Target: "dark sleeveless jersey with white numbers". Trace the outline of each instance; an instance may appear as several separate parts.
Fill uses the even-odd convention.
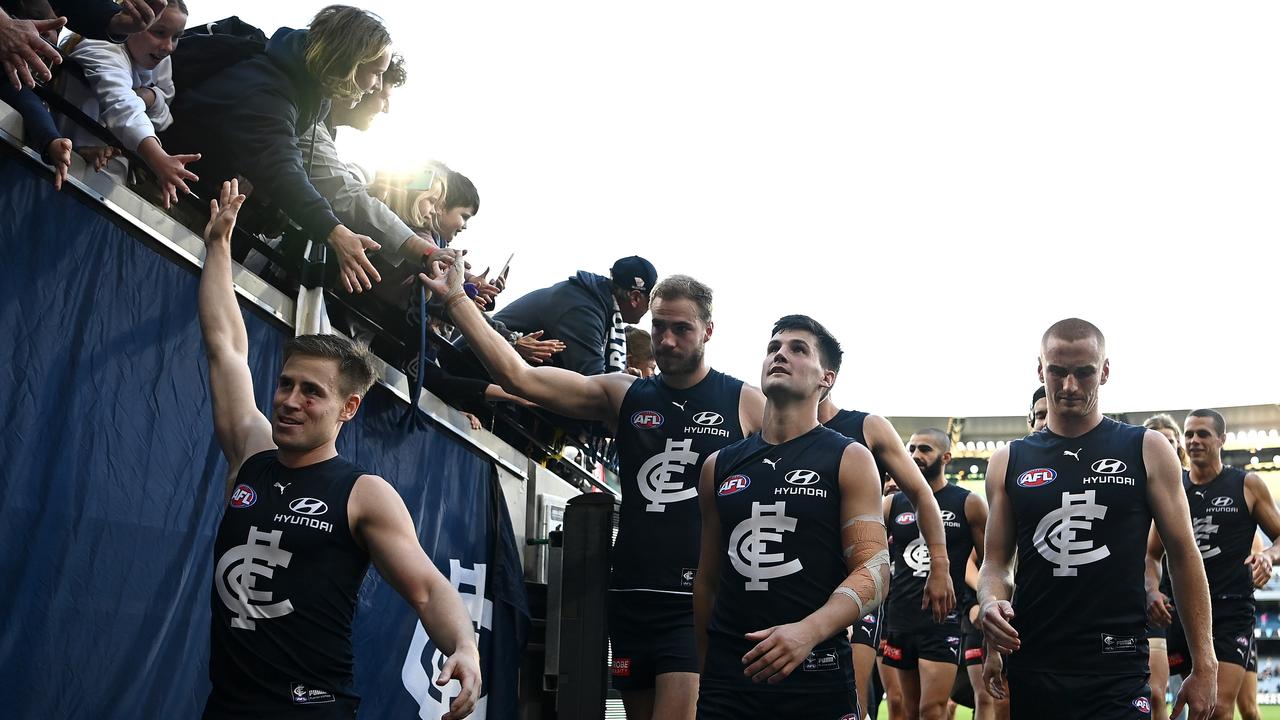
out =
[[[842,631],[819,642],[805,661],[787,678],[776,685],[758,684],[743,676],[742,658],[756,643],[745,639],[744,634],[801,620],[822,606],[849,574],[842,552],[839,475],[841,456],[852,440],[837,432],[819,425],[806,434],[779,445],[767,444],[758,433],[721,451],[716,460],[716,505],[720,519],[721,542],[727,553],[722,560],[702,682],[778,692],[827,691],[852,687],[851,650]]]
[[[904,493],[897,492],[892,497],[887,528],[893,572],[885,605],[888,610],[885,627],[893,631],[909,632],[940,627],[933,619],[931,611],[920,609],[930,565],[930,554],[916,523],[916,513]],[[970,492],[956,485],[947,484],[933,494],[940,508],[950,565],[950,573],[954,588],[965,588],[964,577],[969,556],[974,547],[972,531],[965,512],[965,503]],[[947,616],[942,626],[958,628],[959,615],[957,610]]]
[[[824,425],[854,440],[865,447],[869,447],[864,434],[864,425],[869,413],[854,410],[840,409],[837,414],[827,421]],[[875,460],[881,485],[884,485],[887,468],[882,465],[877,456]]]
[[[1245,471],[1225,465],[1222,471],[1210,482],[1200,486],[1192,483],[1188,472],[1184,471],[1183,484],[1187,496],[1196,543],[1204,564],[1212,600],[1248,599],[1254,597],[1251,572],[1245,561],[1250,556],[1253,539],[1257,529],[1256,523],[1247,506],[1244,489]]]
[[[347,516],[348,498],[362,470],[339,457],[294,470],[279,463],[275,449],[251,456],[241,467],[217,533],[214,548],[210,674],[213,687],[205,712],[205,718],[258,717],[294,717],[293,712],[308,718],[353,717],[359,699],[354,687],[351,627],[357,592],[368,568],[369,556],[352,539]]]
[[[697,491],[702,463],[711,453],[743,438],[738,412],[743,382],[713,369],[697,384],[687,389],[670,388],[659,375],[634,381],[621,402],[617,430],[622,498],[618,530],[613,553],[611,587],[616,590],[648,590],[691,594],[699,555],[701,520]]]
[[[1046,429],[1010,444],[1005,485],[1015,523],[1018,558],[1012,602],[1016,616],[1011,623],[1019,632],[1022,647],[1008,656],[1009,668],[1076,674],[1146,673],[1148,665],[1144,580],[1145,548],[1152,515],[1147,500],[1147,477],[1142,452],[1145,429],[1106,419],[1080,437],[1064,438]]]

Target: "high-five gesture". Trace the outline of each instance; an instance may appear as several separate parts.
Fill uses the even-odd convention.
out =
[[[210,219],[205,228],[204,233],[206,244],[218,242],[229,242],[231,234],[236,222],[239,210],[246,197],[238,192],[238,180],[234,179],[223,183],[219,198],[210,201]]]

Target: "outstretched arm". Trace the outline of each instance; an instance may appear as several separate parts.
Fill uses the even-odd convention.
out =
[[[756,682],[779,683],[791,674],[811,652],[814,646],[853,624],[861,617],[875,609],[882,600],[889,584],[889,562],[886,533],[882,513],[879,476],[870,452],[859,444],[851,442],[842,456],[839,469],[841,544],[849,574],[822,606],[798,622],[776,626],[747,634],[746,638],[757,643],[743,659],[747,674]]]
[[[495,381],[506,391],[531,401],[542,407],[557,413],[577,418],[613,423],[627,389],[636,378],[625,373],[588,376],[550,366],[530,367],[520,356],[486,321],[480,311],[462,290],[463,264],[459,259],[446,269],[443,279],[432,279],[421,273],[418,277],[435,293],[441,295],[454,323]]]
[[[209,366],[209,380],[216,437],[229,465],[229,480],[234,478],[244,460],[254,454],[273,447],[270,424],[255,404],[251,376],[248,364],[248,340],[243,318],[235,294],[231,273],[230,236],[245,196],[239,193],[237,180],[223,183],[219,200],[211,200],[211,218],[205,230],[206,255],[200,281],[198,298],[199,318]]]
[[[955,608],[955,591],[950,576],[949,560],[940,510],[935,497],[920,471],[907,453],[897,433],[889,422],[881,416],[870,415],[865,418],[863,431],[869,447],[895,480],[916,511],[918,526],[928,548],[930,557],[930,569],[925,588],[922,607],[931,608],[935,622],[940,622]]]
[[[1210,599],[1203,562],[1196,545],[1185,493],[1182,488],[1180,464],[1174,450],[1160,432],[1148,430],[1143,439],[1143,459],[1147,472],[1147,498],[1155,523],[1156,532],[1166,551],[1177,613],[1184,628],[1192,659],[1193,668],[1178,694],[1170,716],[1177,717],[1185,704],[1192,720],[1210,717],[1216,700],[1217,661],[1212,642]]]
[[[365,474],[358,479],[353,489],[348,509],[353,535],[366,550],[378,571],[414,609],[432,641],[448,658],[436,682],[440,687],[452,680],[460,681],[461,689],[443,720],[457,720],[471,714],[481,690],[481,676],[475,628],[459,593],[437,569],[421,547],[410,515],[400,495],[381,477]]]

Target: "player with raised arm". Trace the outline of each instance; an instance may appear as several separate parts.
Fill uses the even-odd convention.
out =
[[[255,405],[248,355],[247,333],[233,287],[230,236],[243,199],[234,180],[224,184],[205,232],[206,256],[199,287],[199,318],[206,349],[216,437],[228,464],[226,508],[216,536],[210,667],[212,687],[203,718],[352,718],[360,701],[355,691],[352,624],[357,594],[371,559],[379,572],[411,605],[433,641],[448,657],[435,683],[460,682],[460,689],[444,719],[459,720],[473,711],[482,685],[475,629],[459,594],[424,553],[404,501],[387,481],[355,466],[337,454],[336,439],[344,424],[354,417],[375,376],[367,354],[342,337],[330,335],[301,336],[288,341],[268,420]]]
[[[608,614],[614,688],[620,690],[629,720],[675,720],[694,717],[698,688],[696,648],[694,644],[692,594],[697,570],[700,517],[697,496],[698,473],[707,455],[761,429],[764,399],[759,390],[708,366],[704,350],[713,333],[711,289],[689,276],[673,275],[655,285],[650,295],[651,333],[659,375],[642,379],[622,372],[588,376],[556,367],[528,365],[489,325],[463,292],[461,275],[451,269],[443,279],[419,278],[444,298],[454,323],[495,380],[507,391],[563,416],[605,422],[615,434],[619,455],[622,498],[618,532],[614,547]]]

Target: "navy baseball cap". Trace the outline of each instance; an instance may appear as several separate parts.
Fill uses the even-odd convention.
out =
[[[643,292],[647,295],[653,288],[657,281],[657,271],[649,261],[639,256],[630,256],[616,261],[611,269],[612,280],[615,285],[626,290],[635,290]]]

